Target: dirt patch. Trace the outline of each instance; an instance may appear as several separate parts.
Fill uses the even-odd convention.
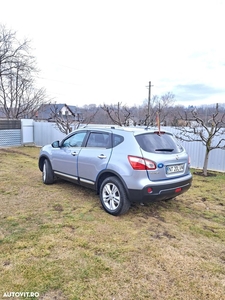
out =
[[[207,172],[207,176],[204,175],[203,171],[196,171],[192,173],[195,175],[206,177],[215,177],[218,175],[212,172]]]
[[[0,152],[8,153],[12,153],[21,155],[36,159],[37,157],[29,153],[23,152],[21,148],[21,152],[17,147],[16,149],[8,148],[0,148]]]

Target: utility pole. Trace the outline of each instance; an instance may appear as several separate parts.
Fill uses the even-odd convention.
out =
[[[154,85],[151,85],[151,81],[149,81],[149,86],[147,87],[148,89],[148,119],[150,116],[150,110],[151,96],[151,87]]]

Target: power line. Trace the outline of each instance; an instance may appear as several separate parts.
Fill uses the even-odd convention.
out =
[[[68,82],[58,80],[47,78],[36,76],[39,80],[40,79],[52,81],[61,83],[65,84],[74,85],[80,85],[80,84]]]

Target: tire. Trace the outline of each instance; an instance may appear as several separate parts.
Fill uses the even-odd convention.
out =
[[[100,200],[103,207],[106,212],[112,215],[116,216],[124,214],[129,210],[130,206],[130,202],[128,198],[124,187],[120,180],[117,177],[113,176],[105,179],[102,183],[100,189]]]
[[[54,176],[51,165],[48,159],[45,159],[44,161],[42,175],[42,179],[44,184],[52,184],[54,181]]]

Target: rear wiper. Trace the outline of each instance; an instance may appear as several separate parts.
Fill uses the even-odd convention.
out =
[[[163,148],[161,149],[155,149],[155,151],[162,151],[171,152],[175,149],[167,148]]]

